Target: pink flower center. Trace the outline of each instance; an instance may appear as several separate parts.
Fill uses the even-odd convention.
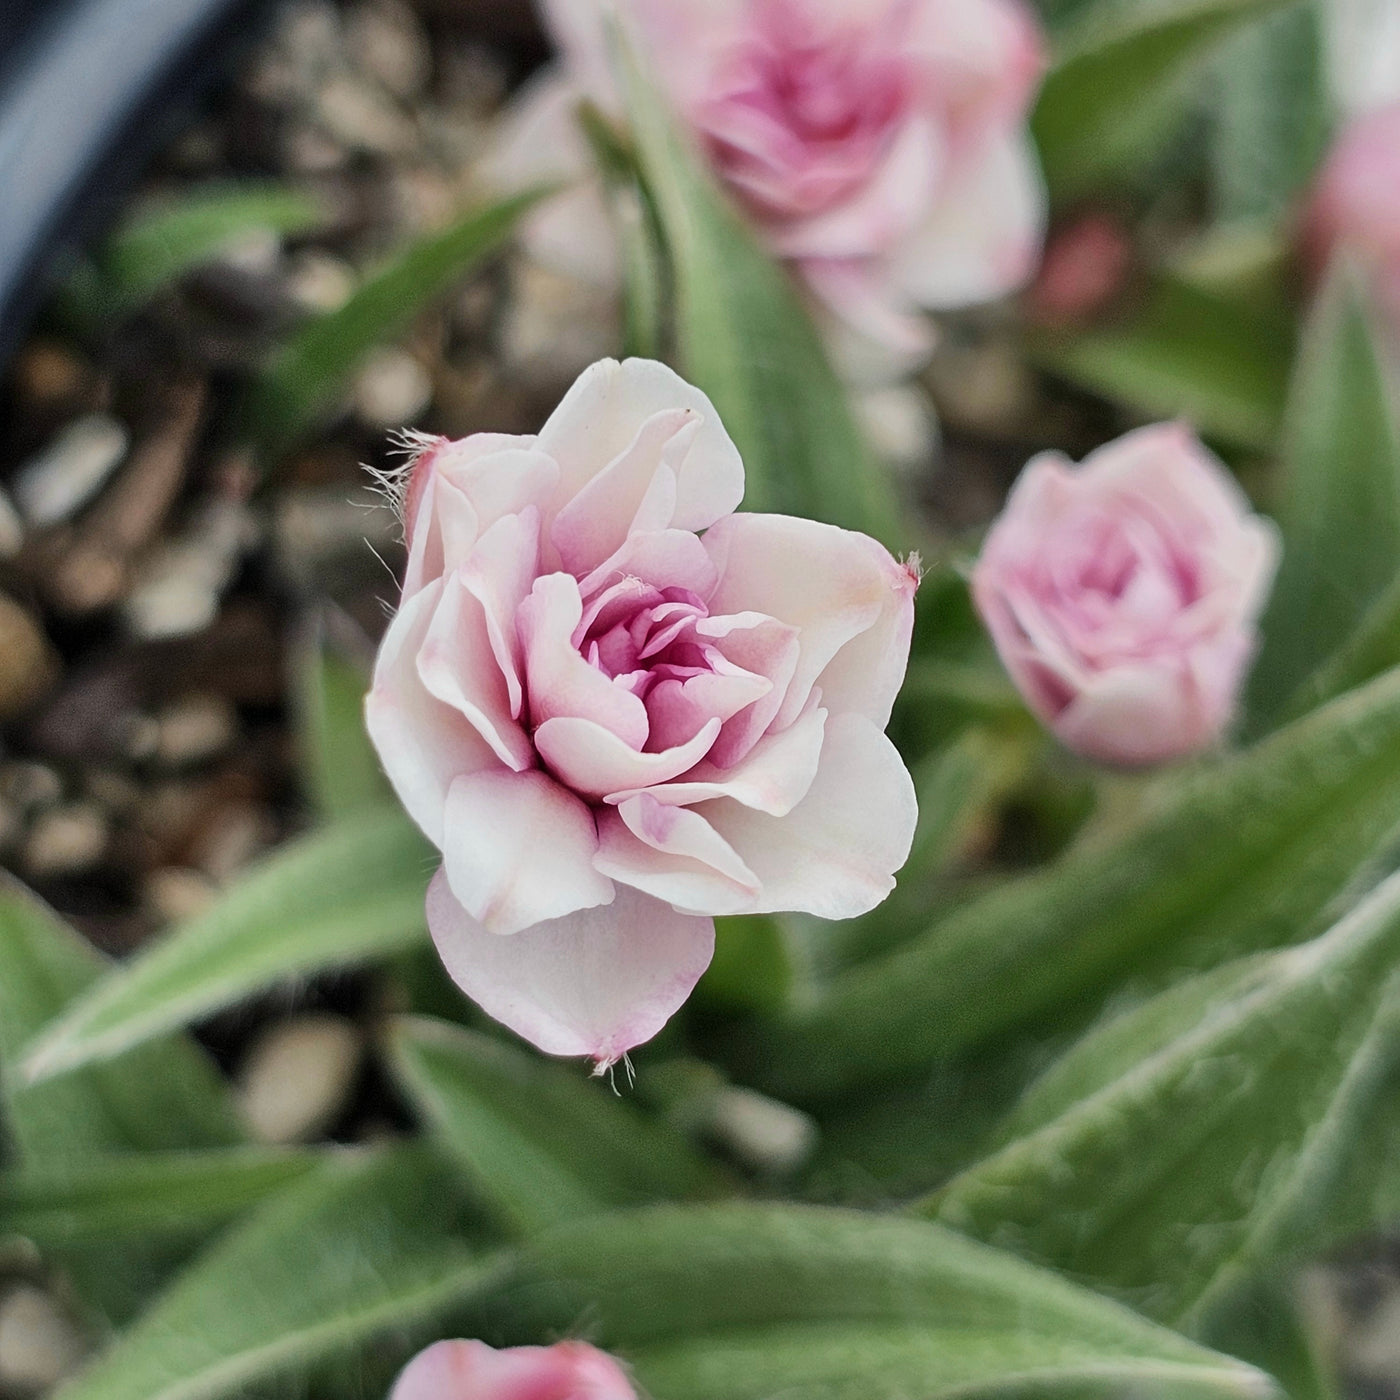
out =
[[[841,202],[868,180],[890,146],[909,101],[909,83],[896,32],[897,15],[873,25],[838,24],[814,14],[804,0],[760,0],[756,21],[717,63],[710,94],[700,104],[695,118],[722,176],[759,214],[778,217],[809,216]]]

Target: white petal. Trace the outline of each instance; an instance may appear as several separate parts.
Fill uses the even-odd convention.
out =
[[[593,868],[598,844],[594,817],[586,805],[539,770],[521,773],[490,769],[455,781],[449,791],[446,810],[443,868],[455,898],[492,935],[512,935],[536,923],[611,902],[612,883]]]
[[[803,711],[814,684],[822,687],[822,704],[834,713],[842,709],[863,713],[883,727],[902,679],[907,657],[915,579],[880,544],[864,535],[808,520],[776,515],[736,514],[718,523],[703,538],[720,571],[720,580],[709,606],[714,614],[752,609],[799,629],[800,658],[774,725],[784,727]],[[875,633],[852,649],[850,665],[839,653],[869,630]]]
[[[448,790],[454,778],[498,763],[489,746],[462,714],[431,695],[420,680],[416,663],[444,587],[442,579],[436,579],[406,601],[392,621],[379,648],[371,691],[366,700],[366,725],[389,780],[408,813],[435,845],[442,846],[444,811]]]
[[[444,579],[442,596],[418,654],[418,674],[430,695],[459,712],[485,739],[501,763],[519,772],[529,768],[534,762],[533,750],[523,729],[511,713],[511,699],[506,679],[491,645],[485,614],[479,600],[467,591],[461,570]]]
[[[1015,132],[998,138],[952,167],[931,218],[904,242],[892,276],[914,301],[932,309],[950,309],[999,298],[1021,287],[1034,270],[1043,240],[1046,215],[1046,195],[1036,159],[1023,133]]]
[[[698,808],[762,882],[759,912],[804,911],[829,919],[854,918],[878,905],[894,886],[893,876],[908,856],[918,811],[912,781],[892,743],[871,721],[857,714],[829,716],[820,766],[806,797],[786,816],[772,817],[725,798]]]
[[[549,1054],[590,1056],[602,1065],[613,1063],[631,1048],[653,1037],[688,996],[713,955],[714,929],[710,919],[677,913],[665,903],[620,886],[613,904],[583,911],[503,937],[489,933],[459,905],[441,872],[429,886],[427,919],[440,955],[452,979],[486,1012]]]
[[[632,790],[668,782],[693,768],[712,747],[722,722],[711,718],[689,742],[657,752],[644,752],[626,743],[609,729],[589,719],[564,716],[548,719],[535,730],[534,740],[538,753],[560,779],[577,792],[601,798],[623,790]]]
[[[734,851],[702,817],[688,808],[664,806],[645,792],[627,800],[615,811],[599,815],[599,851],[594,863],[603,874],[690,913],[731,914],[753,910],[759,893],[759,881]]]
[[[657,361],[630,359],[622,363],[605,359],[594,364],[580,376],[542,428],[538,445],[558,462],[563,470],[555,508],[561,508],[632,443],[643,424],[654,415],[667,409],[691,409],[702,421],[688,452],[676,467],[677,497],[672,526],[698,532],[735,509],[743,496],[743,464],[708,396]]]

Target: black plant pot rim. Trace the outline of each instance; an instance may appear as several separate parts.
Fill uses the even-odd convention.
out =
[[[72,262],[79,247],[110,220],[123,193],[203,92],[224,73],[270,6],[267,0],[13,0],[0,24],[0,188],[6,200],[0,219],[0,365],[10,356],[52,280]]]

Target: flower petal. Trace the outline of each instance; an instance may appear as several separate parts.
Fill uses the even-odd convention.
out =
[[[517,772],[533,767],[534,755],[527,735],[511,713],[511,694],[491,643],[485,613],[479,600],[468,592],[460,569],[444,579],[442,594],[417,657],[418,675],[429,693],[464,716],[491,747],[499,761]]]
[[[645,705],[635,694],[614,682],[583,658],[576,648],[572,637],[582,618],[582,603],[576,579],[566,574],[552,574],[536,579],[530,594],[519,607],[518,624],[525,660],[530,717],[537,727],[561,717],[589,721],[617,738],[618,744],[640,751],[650,731]]]
[[[804,911],[829,919],[852,918],[879,905],[894,886],[893,873],[903,865],[911,845],[918,811],[912,781],[891,741],[868,719],[855,713],[828,717],[820,765],[806,797],[784,817],[769,816],[727,798],[702,805],[698,810],[758,876],[762,886],[757,912]]]
[[[428,888],[427,919],[437,948],[452,979],[487,1013],[551,1055],[589,1055],[601,1065],[612,1064],[630,1048],[653,1037],[687,997],[713,956],[714,929],[710,919],[677,913],[666,904],[621,885],[612,904],[578,912],[504,937],[488,933],[456,900],[441,872]]]
[[[688,743],[657,752],[644,752],[629,745],[609,729],[589,719],[563,716],[549,719],[536,729],[534,739],[537,752],[549,767],[571,789],[600,799],[622,790],[635,790],[670,781],[693,768],[707,754],[720,730],[720,720],[711,718]]]
[[[599,815],[599,851],[594,863],[600,872],[686,912],[718,915],[744,912],[755,908],[760,889],[758,879],[705,819],[687,807],[665,806],[644,792]]]
[[[598,843],[594,818],[588,806],[537,769],[519,774],[493,768],[455,781],[449,790],[445,815],[444,872],[456,900],[492,935],[510,935],[539,922],[610,902],[614,891],[610,881],[593,868]]]
[[[930,218],[904,242],[893,268],[894,281],[916,302],[931,309],[949,309],[992,300],[1020,288],[1034,270],[1044,235],[1047,202],[1042,178],[1026,137],[1019,131],[996,138],[976,154],[971,153],[950,170],[942,195]]]
[[[822,686],[822,704],[833,712],[853,709],[884,727],[904,672],[912,619],[913,577],[879,544],[865,535],[809,520],[777,515],[735,514],[708,530],[703,542],[720,569],[720,580],[709,605],[713,614],[753,609],[798,629],[801,654],[774,725],[784,727],[803,711],[814,684]],[[876,633],[852,651],[849,665],[838,653],[870,629]]]
[[[560,463],[562,474],[554,506],[562,508],[632,443],[642,425],[655,414],[670,409],[691,409],[701,418],[701,425],[683,461],[677,465],[677,497],[672,526],[689,531],[703,530],[736,508],[743,495],[744,478],[741,459],[709,398],[659,362],[632,358],[624,362],[601,360],[584,371],[543,426],[538,440],[540,448]]]
[[[391,622],[379,650],[371,689],[366,701],[366,725],[385,772],[408,813],[435,845],[442,846],[444,813],[448,790],[454,778],[494,765],[497,761],[488,744],[461,713],[430,694],[420,679],[416,664],[445,585],[439,578],[407,600]]]

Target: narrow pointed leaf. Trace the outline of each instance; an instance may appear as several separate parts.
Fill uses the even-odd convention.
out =
[[[1052,67],[1043,84],[1032,124],[1053,195],[1069,199],[1107,177],[1150,162],[1181,108],[1181,90],[1220,43],[1242,25],[1285,5],[1289,0],[1152,0],[1152,4],[1106,0],[1080,9],[1057,46]]]
[[[482,1268],[469,1245],[451,1170],[431,1156],[411,1147],[333,1158],[267,1202],[196,1258],[130,1330],[58,1393],[65,1400],[188,1400],[248,1393],[253,1384],[353,1350],[385,1332],[423,1324],[457,1294],[467,1290]]]
[[[397,336],[422,312],[504,245],[522,216],[544,193],[534,189],[470,211],[447,228],[432,232],[406,248],[368,277],[341,307],[314,320],[301,330],[266,370],[249,406],[249,426],[263,449],[273,456],[295,444],[325,412],[333,410],[351,377],[372,348]]]
[[[889,490],[862,439],[843,387],[831,367],[810,318],[788,276],[758,245],[753,234],[721,195],[649,79],[629,56],[625,61],[627,94],[640,167],[665,239],[675,295],[675,331],[681,371],[711,397],[746,464],[746,509],[798,514],[857,529],[894,543],[897,531]]]
[[[392,1030],[392,1059],[400,1084],[493,1211],[510,1227],[526,1234],[615,1205],[712,1194],[718,1184],[716,1174],[670,1128],[644,1117],[597,1080],[586,1080],[579,1069],[547,1062],[514,1047],[445,1023],[422,1018],[403,1018]]]
[[[1400,441],[1391,404],[1391,392],[1360,287],[1351,267],[1339,262],[1321,294],[1302,340],[1289,399],[1283,459],[1282,497],[1276,513],[1285,539],[1280,569],[1262,627],[1264,642],[1249,681],[1250,710],[1256,720],[1267,720],[1362,625],[1368,610],[1396,578],[1400,556]]]
[[[186,1238],[203,1234],[313,1168],[318,1155],[308,1150],[244,1146],[221,1149],[101,1155],[39,1170],[23,1169],[0,1175],[0,1235],[23,1235],[43,1248],[161,1237]]]
[[[1301,946],[1249,958],[1189,980],[1087,1037],[1034,1085],[1007,1125],[1005,1146],[952,1180],[924,1209],[951,1225],[1113,1289],[1154,1317],[1199,1328],[1203,1316],[1244,1286],[1255,1272],[1328,1246],[1343,1231],[1377,1223],[1351,1189],[1368,1177],[1367,1163],[1390,1147],[1369,1137],[1379,1098],[1400,1083],[1400,876],[1393,876],[1327,933]]]
[[[27,1085],[19,1071],[20,1050],[34,1033],[102,977],[107,961],[17,881],[0,879],[0,1088],[3,1092],[3,1128],[18,1169],[40,1180],[56,1179],[101,1154],[228,1146],[242,1136],[230,1100],[215,1070],[196,1045],[182,1038],[165,1038],[51,1084]],[[172,1262],[171,1251],[157,1243],[139,1243],[119,1249],[56,1249],[51,1257],[64,1265],[81,1298],[112,1319],[127,1315]]]
[[[1073,849],[1052,866],[1007,883],[960,907],[903,946],[840,976],[818,1004],[769,1029],[755,1029],[740,1053],[762,1084],[781,1095],[813,1098],[898,1075],[1052,1012],[1063,1016],[1065,1004],[1097,994],[1130,969],[1137,975],[1216,963],[1236,954],[1300,940],[1319,930],[1324,909],[1358,879],[1396,823],[1400,805],[1400,672],[1388,672],[1233,759],[1166,781],[1132,828],[1112,839]]]
[[[797,1206],[732,1204],[710,1207],[666,1207],[604,1217],[563,1229],[526,1248],[484,1309],[492,1333],[514,1342],[559,1334],[586,1316],[593,1340],[616,1350],[632,1365],[644,1392],[677,1400],[898,1400],[997,1394],[1036,1385],[1059,1388],[1095,1384],[1152,1391],[1180,1387],[1203,1394],[1265,1394],[1270,1385],[1258,1371],[1199,1347],[1047,1272],[923,1222]]]
[[[116,968],[79,999],[34,1043],[25,1071],[38,1080],[114,1054],[290,978],[333,967],[342,967],[411,946],[425,937],[423,898],[431,867],[430,848],[399,810],[387,809],[349,819],[287,844],[239,879],[213,907]]]
[[[393,797],[365,729],[363,710],[369,675],[331,642],[322,628],[307,640],[297,656],[294,683],[302,770],[306,786],[319,815],[329,822],[389,804]]]

